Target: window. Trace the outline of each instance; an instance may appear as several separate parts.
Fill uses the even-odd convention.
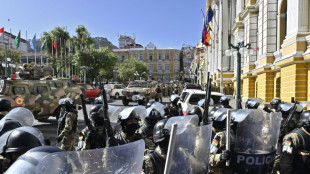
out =
[[[58,88],[62,88],[63,87],[63,83],[55,83],[55,86]]]
[[[162,71],[162,64],[158,64],[158,71]]]
[[[148,57],[149,57],[148,61],[149,59],[149,62],[153,62],[153,55],[151,54],[150,53]]]
[[[174,68],[175,72],[178,72],[179,70],[179,65],[175,65]]]
[[[178,61],[179,59],[178,54],[175,54],[174,61]]]
[[[140,53],[139,60],[143,62],[144,61],[144,57],[142,53],[141,55]]]
[[[158,61],[162,61],[162,54],[158,54]]]
[[[170,61],[170,57],[169,53],[166,53],[165,55],[165,59],[166,61]]]
[[[90,85],[86,85],[86,89],[95,89]]]
[[[13,94],[25,94],[26,90],[25,91],[25,87],[21,86],[13,86],[12,89]]]
[[[168,71],[170,70],[170,65],[169,64],[165,64],[165,70]]]
[[[200,101],[200,100],[205,98],[205,94],[192,94],[189,100],[189,104],[197,105],[198,101]]]
[[[149,66],[149,72],[153,72],[153,65],[151,63]]]
[[[48,87],[46,86],[37,86],[37,93],[40,94],[47,92],[48,92]]]

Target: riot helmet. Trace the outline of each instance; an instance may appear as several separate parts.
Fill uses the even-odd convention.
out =
[[[146,122],[150,125],[153,125],[154,126],[157,122],[158,121],[162,118],[160,113],[157,109],[152,107],[153,108],[148,108],[146,117],[145,118]]]
[[[300,116],[299,122],[299,126],[304,127],[308,129],[310,129],[310,110],[305,110],[307,111],[303,111]]]
[[[228,96],[225,95],[221,97],[219,103],[220,101],[220,105],[221,104],[225,107],[229,105],[229,100]]]
[[[261,100],[262,99],[256,98],[252,98],[254,99],[248,99],[245,105],[247,109],[257,109],[260,104]]]
[[[138,123],[140,119],[140,118],[136,112],[137,111],[131,110],[131,113],[128,115],[119,114],[118,119],[118,125],[119,123],[122,127],[123,132],[124,132],[130,136],[133,135],[140,126]]]
[[[202,110],[199,106],[193,106],[189,111],[189,115],[197,115],[199,119],[199,122],[203,121],[202,120],[203,111]]]
[[[159,121],[158,121],[154,127],[153,132],[153,142],[155,143],[159,143],[166,140],[167,141],[169,141],[170,135],[170,133],[168,129],[164,129],[168,119],[163,119]]]
[[[157,101],[149,101],[146,106],[146,108],[148,108]]]
[[[9,100],[5,98],[0,98],[0,112],[5,111],[9,111],[11,107],[11,104],[10,100]]]
[[[7,132],[14,129],[22,126],[18,121],[10,120],[5,120],[4,124],[2,125],[0,125],[0,136],[6,132]]]
[[[70,98],[64,98],[59,101],[59,105],[63,105],[67,111],[68,110],[69,110],[73,108],[74,107],[74,103],[72,99]]]
[[[102,108],[102,104],[95,104],[90,110],[89,116],[94,126],[100,126],[104,124],[104,118],[100,117],[100,112],[98,111]]]
[[[176,94],[173,94],[172,96],[171,94],[170,101],[174,106],[177,106],[178,101],[180,100],[180,96]]]
[[[277,110],[278,109],[278,105],[281,103],[281,99],[279,98],[274,98],[270,103],[273,109]]]

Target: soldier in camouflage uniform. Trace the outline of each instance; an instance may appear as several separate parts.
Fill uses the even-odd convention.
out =
[[[75,149],[75,144],[77,125],[77,115],[78,113],[74,108],[73,100],[70,98],[65,98],[61,104],[62,104],[65,110],[64,109],[65,112],[61,118],[58,118],[62,120],[60,122],[58,134],[59,133],[57,140],[59,143],[61,140],[61,146],[60,148],[64,151],[74,151]]]
[[[164,172],[165,165],[168,148],[170,136],[170,132],[165,129],[164,128],[166,123],[168,119],[163,119],[156,123],[153,130],[154,134],[153,135],[153,139],[154,143],[158,144],[158,145],[155,150],[151,151],[146,155],[144,157],[143,168],[143,172],[147,174],[163,174]]]
[[[79,150],[86,150],[90,149],[103,148],[107,146],[105,145],[109,145],[109,141],[108,143],[110,137],[107,137],[107,134],[104,122],[105,121],[103,117],[100,117],[100,109],[102,108],[102,104],[95,104],[90,110],[90,119],[92,123],[92,130],[91,130],[87,127],[82,130],[79,135],[79,145],[81,149]],[[115,133],[115,130],[112,126],[112,132]]]
[[[301,127],[294,130],[285,136],[283,140],[283,144],[282,153],[280,157],[280,162],[281,174],[294,174],[292,173],[300,174],[304,174],[309,173],[310,169],[310,110],[309,110],[302,112],[302,113],[300,117],[299,124]]]
[[[0,119],[1,119],[7,114],[11,107],[11,103],[10,100],[9,100],[5,98],[0,98]]]

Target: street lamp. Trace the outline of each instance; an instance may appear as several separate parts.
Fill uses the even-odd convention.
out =
[[[114,71],[114,81],[117,82],[117,75],[119,71],[116,66],[115,68],[114,66],[113,73]]]
[[[136,72],[134,74],[136,78],[136,80],[138,80],[139,74],[136,70]]]
[[[236,109],[238,109],[242,107],[239,105],[241,98],[240,92],[241,82],[241,53],[245,54],[244,55],[248,54],[252,55],[253,54],[253,50],[251,50],[251,44],[248,44],[244,46],[244,41],[240,42],[235,46],[231,44],[229,44],[229,49],[225,51],[226,56],[232,56],[235,49],[237,52],[237,82],[236,99]],[[231,49],[232,48],[234,49]],[[246,48],[248,49],[245,49]]]

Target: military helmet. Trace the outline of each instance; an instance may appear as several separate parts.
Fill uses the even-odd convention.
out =
[[[15,130],[13,130],[7,138],[6,143],[6,144],[3,150],[3,154],[5,154],[15,152],[24,152],[28,151],[28,150],[38,146],[42,146],[41,142],[40,141],[37,137],[30,133],[19,129]]]
[[[228,106],[229,104],[229,100],[228,96],[225,95],[221,97],[219,102],[224,106]]]
[[[11,107],[11,104],[10,100],[9,100],[5,98],[0,98],[0,112],[5,111],[9,111]]]
[[[189,115],[197,115],[199,119],[199,123],[200,122],[202,121],[202,117],[203,113],[201,108],[198,106],[193,106],[193,108],[191,108],[189,112],[188,111]]]
[[[170,138],[170,133],[168,129],[164,129],[164,128],[166,124],[168,119],[163,119],[159,121],[158,121],[154,127],[153,130],[153,141],[154,143],[158,143],[168,138]]]
[[[248,99],[245,105],[247,107],[245,108],[252,109],[257,109],[260,104],[258,100],[255,98],[251,99]]]
[[[6,132],[7,132],[14,129],[22,126],[18,121],[10,120],[5,120],[5,121],[2,127],[0,127],[0,136]]]
[[[94,125],[95,126],[99,126],[104,124],[104,118],[102,117],[100,117],[99,111],[102,107],[102,104],[95,104],[90,110],[89,116]]]
[[[274,98],[270,103],[272,107],[272,108],[277,110],[278,109],[278,105],[281,103],[281,99],[279,98]]]
[[[299,122],[300,126],[308,128],[310,128],[310,110],[305,110],[307,111],[303,111],[300,116]]]
[[[172,96],[171,94],[170,101],[173,105],[177,105],[177,103],[180,99],[180,96],[176,94],[173,94]]]
[[[118,122],[116,123],[123,125],[121,126],[126,125],[127,121],[132,118],[134,118],[138,120],[140,120],[140,118],[137,113],[133,110],[132,111],[129,115],[128,117],[120,114],[119,116],[118,114]]]
[[[63,98],[59,100],[59,105],[72,105],[73,107],[74,101],[70,98]]]

